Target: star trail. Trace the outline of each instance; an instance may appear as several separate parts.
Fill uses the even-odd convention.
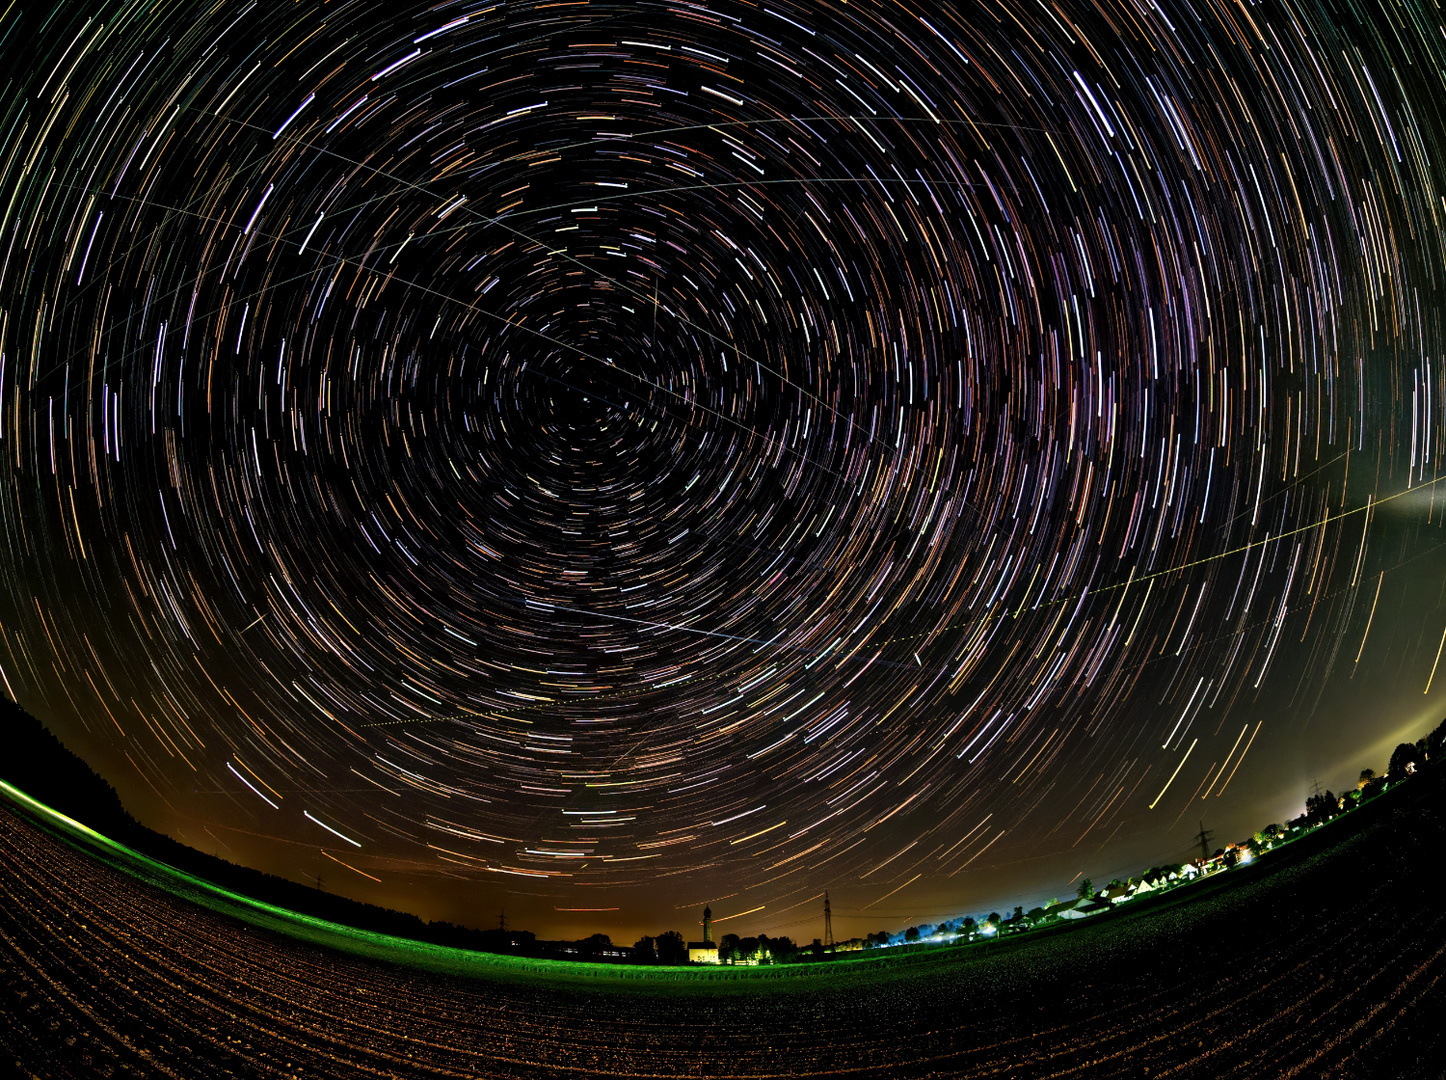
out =
[[[7,691],[93,758],[141,815],[205,850],[382,903],[486,923],[503,903],[537,928],[664,930],[695,902],[776,930],[795,925],[826,887],[853,928],[1133,869],[1176,853],[1201,817],[1248,830],[1297,812],[1307,788],[1446,708],[1443,440],[1446,35],[1436,5],[1133,0],[1087,3],[774,2],[190,3],[144,0],[41,6],[15,2],[0,17],[0,486],[0,670]]]

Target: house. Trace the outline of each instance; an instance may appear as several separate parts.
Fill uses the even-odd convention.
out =
[[[1109,910],[1111,906],[1108,900],[1097,897],[1079,898],[1052,905],[1045,910],[1045,918],[1054,917],[1071,920],[1083,918]]]

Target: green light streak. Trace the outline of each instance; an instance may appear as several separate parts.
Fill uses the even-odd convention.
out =
[[[850,980],[874,974],[888,978],[899,966],[925,962],[958,962],[954,951],[891,957],[861,955],[822,963],[803,962],[768,966],[685,967],[613,964],[518,957],[443,946],[352,927],[285,908],[237,893],[132,849],[59,812],[0,779],[0,794],[30,815],[51,834],[133,878],[213,912],[300,941],[374,960],[442,974],[492,980],[539,982],[645,992],[666,985],[670,993],[685,988],[711,993],[734,991],[801,990],[840,979],[846,967]]]

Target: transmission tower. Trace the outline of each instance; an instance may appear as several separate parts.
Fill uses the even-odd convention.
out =
[[[835,943],[833,934],[831,918],[831,908],[827,890],[824,899],[824,939],[823,943],[826,948],[832,949]]]
[[[507,928],[506,923],[505,908],[499,912],[499,917],[498,928],[500,932],[505,933]]]
[[[1203,820],[1200,823],[1200,830],[1194,839],[1200,846],[1202,861],[1209,858],[1209,843],[1213,838],[1213,833],[1204,829],[1203,824]]]

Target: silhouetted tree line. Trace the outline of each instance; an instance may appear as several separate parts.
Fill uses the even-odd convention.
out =
[[[576,941],[539,940],[529,931],[472,928],[445,921],[424,921],[418,916],[322,892],[318,889],[208,855],[140,824],[127,812],[116,790],[54,736],[40,721],[11,700],[0,695],[0,732],[6,749],[0,755],[0,778],[50,807],[143,854],[222,887],[269,904],[357,928],[452,947],[531,957],[650,964],[687,964],[686,941],[677,930],[644,937],[631,947],[614,945],[607,934],[598,933]],[[1400,782],[1425,765],[1446,759],[1446,724],[1446,720],[1416,743],[1401,743],[1394,749],[1384,776],[1364,768],[1354,791],[1339,796],[1327,790],[1307,798],[1305,814],[1289,823],[1292,827],[1322,822]],[[832,954],[817,940],[803,947],[786,937],[746,937],[727,933],[719,943],[720,960],[778,962],[826,959]],[[900,936],[881,931],[858,942],[866,948],[929,937],[934,927],[910,927]],[[1008,930],[1041,922],[1041,908],[1026,914],[1017,906],[1012,920],[991,912],[987,923]],[[969,936],[977,928],[972,918],[954,925],[942,924],[940,930]],[[1078,888],[1081,898],[1094,891],[1087,878]]]
[[[41,722],[11,700],[0,697],[0,728],[6,749],[0,756],[0,778],[46,805],[139,852],[222,887],[270,904],[364,929],[461,947],[484,947],[485,933],[445,922],[425,922],[417,916],[321,892],[315,888],[229,862],[190,847],[140,824],[126,811],[116,790],[57,739]]]
[[[126,810],[117,792],[81,758],[68,749],[36,718],[7,697],[0,697],[0,734],[5,749],[0,755],[0,778],[44,804],[145,855],[227,889],[272,905],[361,929],[453,947],[540,957],[578,958],[569,948],[586,944],[594,954],[600,934],[579,943],[539,941],[528,931],[479,930],[445,921],[424,921],[418,916],[338,896],[281,877],[245,867],[199,851],[140,824]]]
[[[116,790],[70,750],[37,719],[12,700],[0,696],[0,735],[5,745],[0,757],[0,778],[44,804],[145,855],[234,892],[279,907],[361,929],[457,948],[530,957],[602,962],[687,964],[686,942],[677,930],[643,939],[632,947],[614,945],[607,934],[597,933],[576,941],[539,939],[530,931],[473,928],[446,921],[425,921],[417,916],[327,893],[313,887],[236,864],[199,851],[138,823],[126,810]],[[797,948],[786,938],[762,939],[779,959],[792,959]]]
[[[1288,823],[1292,827],[1321,824],[1359,803],[1373,798],[1390,786],[1400,782],[1427,764],[1441,761],[1446,743],[1446,719],[1438,727],[1415,743],[1399,743],[1392,753],[1385,774],[1378,774],[1371,768],[1361,769],[1355,790],[1337,794],[1329,790],[1314,793],[1306,799],[1306,813]]]

